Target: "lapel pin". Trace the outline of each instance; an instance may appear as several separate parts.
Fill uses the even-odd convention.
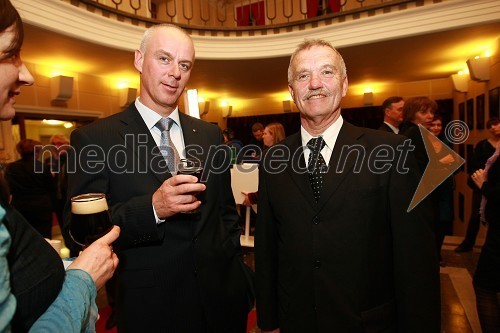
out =
[[[197,131],[196,129],[192,129],[192,130],[195,134]]]

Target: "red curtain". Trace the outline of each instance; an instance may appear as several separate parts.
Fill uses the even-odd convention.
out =
[[[319,13],[318,12],[320,6],[323,2],[323,0],[308,0],[307,4],[308,6],[308,18],[318,17],[316,16],[322,15],[323,12]],[[327,7],[326,13],[332,13],[339,12],[341,9],[340,0],[328,0],[327,3],[328,9]]]
[[[254,25],[259,26],[265,24],[264,1],[259,1],[259,2],[241,6],[236,8],[237,18],[237,26],[250,26]]]

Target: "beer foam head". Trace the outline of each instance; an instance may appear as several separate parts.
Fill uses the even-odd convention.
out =
[[[107,202],[104,194],[100,193],[90,193],[88,194],[84,194],[76,196],[71,199],[71,210],[73,214],[84,215],[93,214],[108,210]]]

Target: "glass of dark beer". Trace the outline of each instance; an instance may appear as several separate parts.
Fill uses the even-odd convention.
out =
[[[184,158],[186,159],[181,159],[178,165],[178,174],[185,174],[192,175],[198,178],[198,182],[203,182],[202,177],[204,168],[203,163],[201,160],[194,158]],[[198,199],[203,202],[203,197],[204,193],[197,192],[192,195],[196,195]],[[199,208],[194,210],[186,212],[184,213],[195,213],[199,212]]]
[[[78,244],[84,248],[111,230],[113,226],[109,212],[105,194],[103,193],[89,193],[87,194],[82,194],[71,198],[71,206],[72,216],[69,233],[73,240]]]

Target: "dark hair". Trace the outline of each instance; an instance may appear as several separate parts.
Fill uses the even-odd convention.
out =
[[[434,121],[440,120],[443,124],[443,117],[438,114],[435,114],[433,118],[433,122]]]
[[[427,97],[423,96],[413,97],[406,100],[404,106],[403,110],[405,119],[405,121],[411,121],[415,120],[415,114],[420,111],[425,111],[430,108],[433,113],[435,113],[438,107],[436,102]]]
[[[500,124],[500,119],[497,117],[492,117],[487,121],[486,126],[486,128],[489,129],[493,126],[498,124],[499,122]]]
[[[41,142],[35,140],[29,139],[25,139],[21,141],[16,145],[16,149],[21,156],[23,157],[30,156],[34,156],[38,151],[41,147]]]
[[[11,43],[6,50],[1,50],[0,60],[7,59],[20,53],[23,42],[24,36],[24,32],[22,20],[18,12],[14,7],[9,0],[1,0],[0,3],[0,32],[3,32],[10,27],[13,26],[14,30],[14,37]]]
[[[257,122],[252,125],[252,132],[255,132],[259,130],[263,130],[264,128],[263,124],[259,122]]]
[[[393,103],[397,103],[403,100],[403,97],[397,96],[393,96],[388,98],[382,103],[382,110],[385,114],[385,109],[388,108],[390,108]]]
[[[234,136],[234,131],[231,129],[229,128],[225,128],[227,129],[223,130],[223,135],[226,136],[227,140],[230,141],[234,139],[235,135]]]

